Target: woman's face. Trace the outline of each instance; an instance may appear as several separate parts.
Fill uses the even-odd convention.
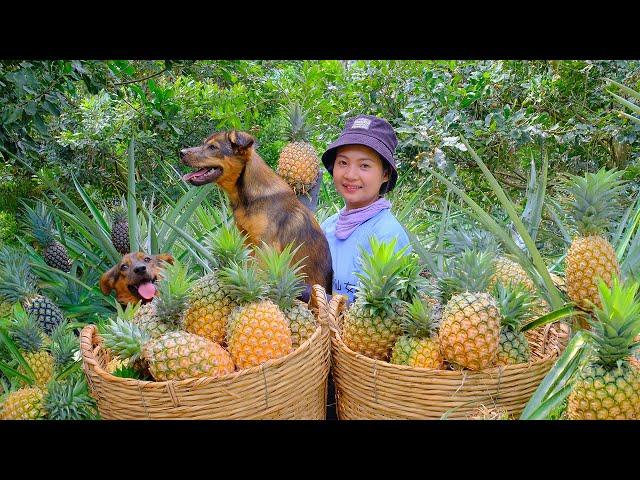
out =
[[[389,174],[384,172],[383,161],[373,149],[363,145],[347,145],[338,148],[333,168],[333,179],[336,190],[345,200],[347,210],[368,206],[379,198],[380,186],[389,179]]]

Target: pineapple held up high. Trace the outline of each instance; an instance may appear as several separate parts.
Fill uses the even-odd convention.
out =
[[[310,189],[315,183],[320,172],[319,159],[313,146],[308,141],[308,134],[305,123],[305,116],[299,105],[295,104],[290,109],[288,118],[290,125],[289,138],[290,142],[284,148],[280,154],[276,171],[292,188],[297,195],[302,194],[307,194]]]
[[[613,278],[620,278],[620,268],[614,248],[605,236],[608,227],[616,213],[615,198],[622,189],[621,172],[601,170],[594,174],[587,173],[582,177],[572,175],[567,185],[567,191],[572,196],[571,209],[572,222],[577,232],[566,256],[566,285],[569,298],[585,310],[591,310],[593,305],[601,306],[598,290],[598,278],[602,279],[610,288]]]
[[[630,359],[640,346],[634,339],[640,332],[640,302],[636,297],[639,287],[637,283],[622,285],[615,276],[610,289],[602,279],[598,284],[601,306],[593,309],[595,319],[590,321],[592,329],[587,332],[595,352],[594,358],[579,372],[568,401],[568,413],[570,419],[596,419],[600,420],[615,419],[640,419],[640,370],[630,365]]]
[[[46,264],[53,268],[56,268],[67,273],[71,270],[71,261],[65,247],[55,239],[53,231],[54,231],[53,219],[52,215],[46,208],[44,204],[39,202],[34,209],[25,204],[24,206],[27,219],[27,223],[35,240],[43,247],[43,257]]]

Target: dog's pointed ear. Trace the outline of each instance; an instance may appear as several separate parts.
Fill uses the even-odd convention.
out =
[[[109,295],[114,288],[119,275],[119,263],[109,270],[102,275],[100,279],[100,286],[101,290],[105,295]]]
[[[233,130],[228,133],[228,138],[234,152],[235,153],[245,154],[253,145],[255,141],[254,137],[244,132]]]
[[[172,265],[174,264],[174,257],[171,255],[167,253],[162,253],[164,254],[158,254],[156,257],[160,260],[168,263]]]

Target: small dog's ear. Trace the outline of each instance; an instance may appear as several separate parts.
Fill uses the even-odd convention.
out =
[[[117,280],[119,276],[119,263],[109,270],[102,275],[100,279],[100,286],[101,290],[105,295],[109,295],[114,288]]]
[[[160,260],[168,263],[172,265],[174,264],[174,259],[171,254],[166,253],[162,253],[164,254],[158,254],[156,257]]]
[[[233,130],[228,133],[228,138],[232,146],[234,152],[242,154],[246,153],[250,147],[254,144],[255,140],[252,136],[244,132]]]

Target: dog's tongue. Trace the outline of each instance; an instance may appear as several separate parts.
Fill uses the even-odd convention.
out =
[[[146,300],[149,300],[153,298],[156,292],[156,288],[154,284],[150,282],[146,282],[139,285],[138,290],[138,294]]]
[[[204,168],[195,172],[191,172],[182,176],[183,180],[187,181],[194,177],[195,176],[202,175],[207,172],[208,168]]]

